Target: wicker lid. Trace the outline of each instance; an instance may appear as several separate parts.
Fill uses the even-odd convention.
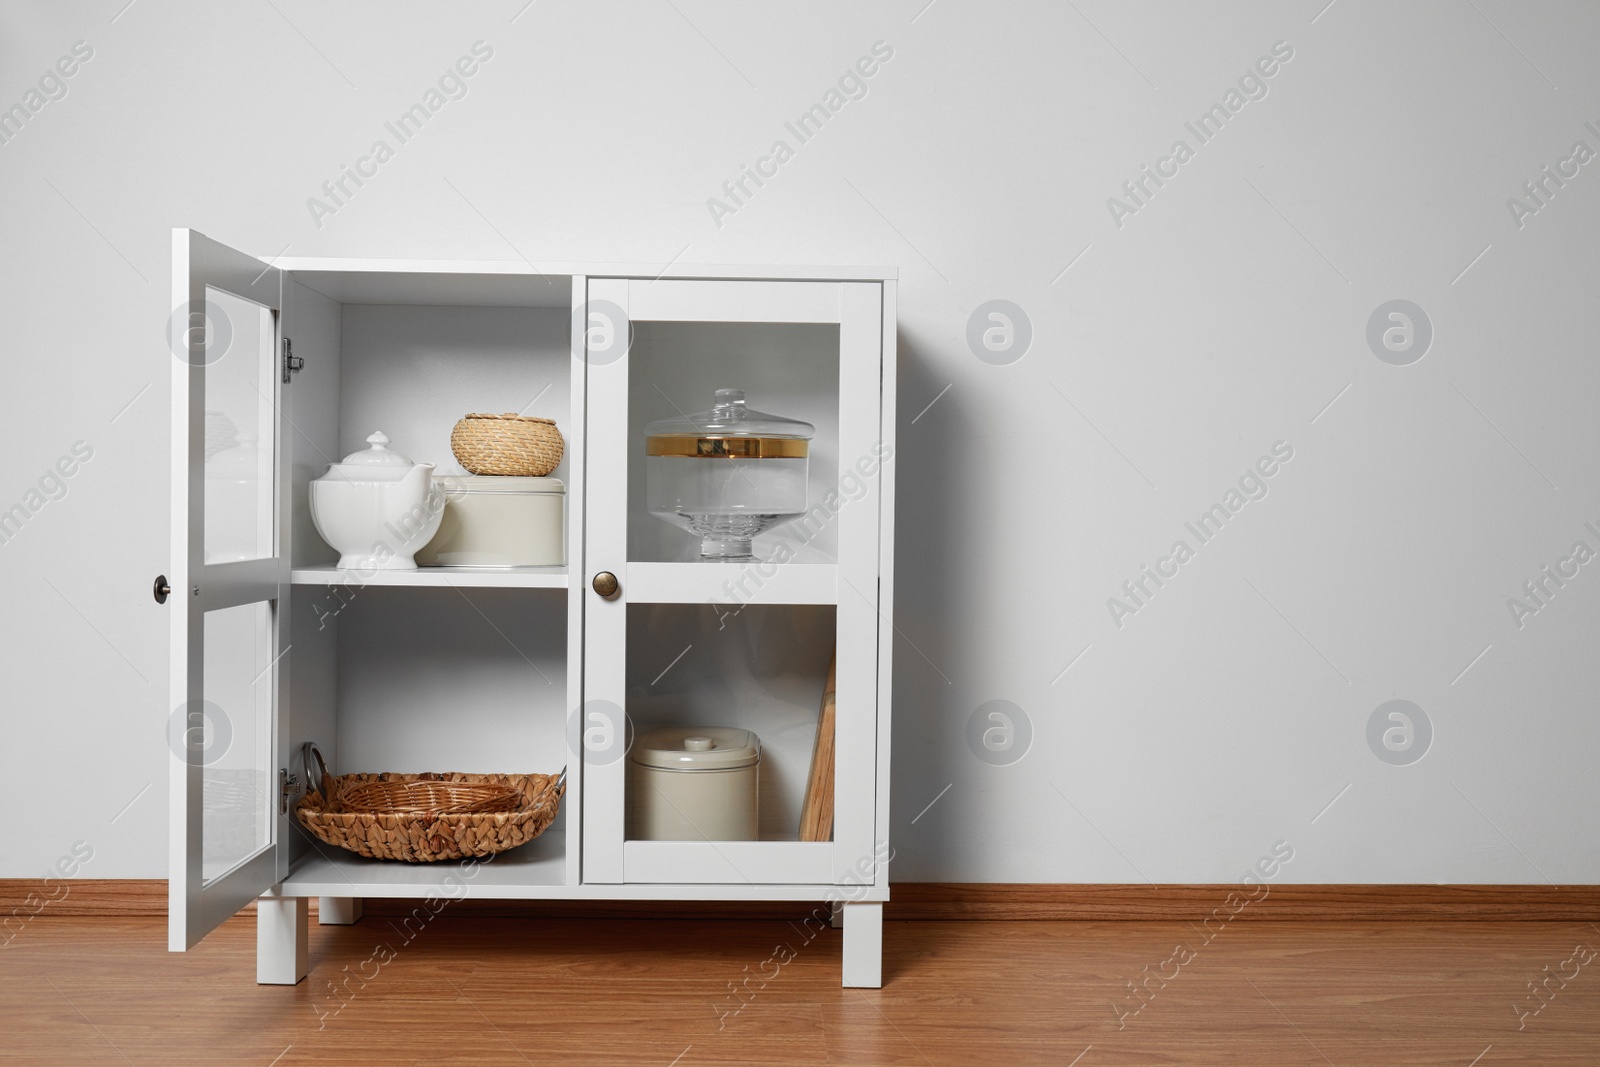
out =
[[[666,769],[688,771],[732,769],[756,764],[760,757],[760,741],[754,733],[744,729],[721,727],[678,726],[654,729],[638,736],[630,751],[630,759],[640,765]]]
[[[536,423],[550,425],[555,425],[555,421],[549,418],[521,415],[511,412],[504,413],[469,413],[463,417],[467,419],[499,420],[515,422]]]

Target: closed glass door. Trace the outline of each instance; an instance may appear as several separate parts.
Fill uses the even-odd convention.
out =
[[[882,286],[876,282],[590,279],[588,285],[585,583],[602,574],[615,578],[615,592],[588,591],[585,604],[584,879],[591,882],[810,884],[871,880],[874,824],[881,373]],[[831,826],[805,828],[808,796],[826,787],[835,813]],[[823,696],[837,675],[834,715],[822,723]],[[818,767],[819,724],[831,734]]]

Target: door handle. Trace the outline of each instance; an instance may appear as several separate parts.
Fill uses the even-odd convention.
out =
[[[155,601],[159,604],[164,604],[171,592],[171,588],[165,575],[158,575],[154,581],[153,586],[153,594]]]
[[[616,598],[620,593],[620,584],[614,573],[607,571],[600,571],[593,577],[592,586],[594,592],[604,599],[611,600]]]

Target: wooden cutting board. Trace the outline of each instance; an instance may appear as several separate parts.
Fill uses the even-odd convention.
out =
[[[835,724],[836,686],[836,654],[831,659],[821,703],[817,733],[803,806],[799,834],[801,841],[827,841],[832,839],[834,815]]]

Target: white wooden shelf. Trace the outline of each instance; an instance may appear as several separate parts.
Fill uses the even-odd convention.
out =
[[[454,883],[467,886],[470,895],[503,896],[533,896],[532,889],[568,891],[565,831],[551,829],[524,846],[502,853],[487,862],[480,861],[474,877],[467,878],[459,862],[415,863],[369,859],[331,846],[319,845],[296,861],[281,886],[282,895],[386,897],[460,896],[462,892]],[[452,876],[448,886],[443,879]]]
[[[827,884],[810,883],[640,884],[568,884],[566,880],[566,832],[552,829],[523,847],[502,853],[491,861],[480,861],[474,878],[465,877],[459,862],[412,864],[395,861],[371,860],[323,845],[295,861],[287,878],[273,892],[276,897],[347,897],[421,899],[430,896],[479,899],[640,900],[777,900],[818,901],[840,890]],[[888,900],[888,885],[848,885],[849,900]],[[731,843],[749,847],[752,842]]]
[[[506,588],[535,588],[566,589],[570,583],[566,566],[504,568],[424,567],[407,571],[365,571],[345,570],[329,565],[292,569],[291,582],[297,585],[331,585],[359,587]]]
[[[801,564],[685,562],[655,563],[631,562],[627,565],[625,595],[630,603],[705,603],[737,607],[744,604],[836,604],[840,595],[837,564]]]
[[[623,846],[624,879],[631,882],[654,883],[697,883],[748,884],[809,882],[824,884],[833,881],[834,842],[714,841],[667,841],[627,840]]]
[[[337,302],[346,304],[391,305],[548,307],[571,310],[572,276],[514,272],[406,271],[364,269],[358,261],[352,269],[298,271],[296,275],[301,284]]]

